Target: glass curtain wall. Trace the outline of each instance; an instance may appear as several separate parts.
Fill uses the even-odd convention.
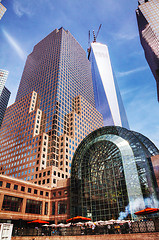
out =
[[[125,208],[129,205],[130,210],[126,217],[130,219],[134,217],[134,213],[137,209],[132,205],[136,201],[140,201],[140,206],[135,206],[142,208],[146,207],[146,199],[150,199],[152,205],[157,200],[156,191],[157,187],[150,159],[151,155],[156,155],[159,151],[150,140],[146,139],[144,136],[120,127],[107,127],[101,128],[93,132],[86,137],[79,146],[76,151],[73,159],[71,173],[71,216],[83,215],[84,216],[91,217],[93,221],[102,220],[117,219],[121,212],[125,212]]]

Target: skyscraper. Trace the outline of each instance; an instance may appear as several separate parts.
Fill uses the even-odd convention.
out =
[[[7,9],[0,3],[0,21]],[[1,2],[1,1],[0,1]]]
[[[142,0],[138,1],[139,5],[137,11],[136,9],[136,13],[141,43],[144,50],[146,59],[155,78],[157,84],[157,88],[158,100],[159,102],[159,5],[158,0]]]
[[[125,111],[121,97],[118,85],[115,76],[113,72],[109,55],[108,47],[105,45],[94,41],[91,45],[90,49],[89,50],[89,59],[91,63],[92,75],[93,87],[95,98],[95,104],[96,108],[103,116],[104,125],[107,126],[113,125],[118,126],[124,127],[128,129],[129,129],[129,125],[127,119]]]
[[[0,69],[0,96],[1,94],[7,79],[8,75],[8,71]]]
[[[4,86],[4,87],[0,96],[0,128],[1,126],[5,112],[7,107],[11,92]]]
[[[77,147],[84,137],[94,130],[103,125],[103,119],[101,114],[96,110],[95,105],[90,62],[86,59],[86,54],[79,44],[70,33],[62,28],[55,30],[46,37],[35,46],[32,53],[28,56],[21,79],[15,103],[8,108],[5,115],[0,132],[1,136],[0,142],[1,148],[1,152],[0,173],[36,183],[40,185],[55,186],[58,179],[68,178],[70,173],[72,157]]]
[[[11,93],[10,92],[5,86],[6,81],[8,76],[8,71],[0,69],[0,126],[1,126],[4,115],[9,99]]]

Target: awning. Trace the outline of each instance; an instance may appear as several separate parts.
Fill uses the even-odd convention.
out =
[[[146,208],[142,210],[134,213],[136,215],[143,215],[152,214],[158,212],[159,212],[159,208]]]
[[[40,223],[44,224],[47,223],[45,224],[49,223],[49,222],[37,219],[38,220],[34,220],[30,222],[26,222],[29,223]]]
[[[82,222],[91,221],[91,218],[84,217],[80,216],[75,216],[77,217],[74,217],[65,221],[68,223],[70,222],[73,223]]]

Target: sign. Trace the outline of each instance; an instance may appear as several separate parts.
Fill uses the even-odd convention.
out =
[[[12,231],[13,227],[13,224],[5,223],[0,223],[0,240],[11,240]]]

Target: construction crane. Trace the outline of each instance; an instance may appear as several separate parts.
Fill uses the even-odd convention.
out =
[[[93,33],[94,41],[92,42],[96,42],[97,37],[101,28],[102,24],[100,24],[100,25],[97,32],[96,37],[93,29]]]
[[[90,31],[89,29],[88,36],[88,50],[87,48],[88,56],[88,60],[90,55],[91,50],[90,43]],[[96,35],[95,34],[94,29],[93,32],[93,43],[96,42],[97,37],[101,28],[102,24],[101,23],[99,27]]]

